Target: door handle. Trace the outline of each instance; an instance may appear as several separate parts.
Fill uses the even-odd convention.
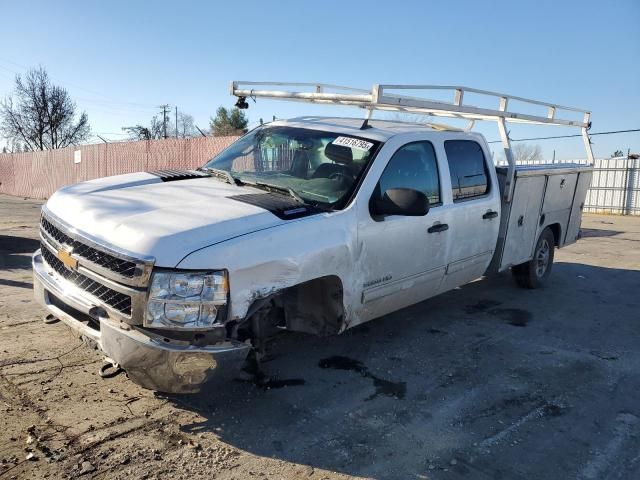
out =
[[[428,233],[433,233],[442,232],[448,230],[448,224],[434,224],[434,225],[428,228]]]
[[[488,211],[481,217],[484,219],[490,219],[495,218],[498,216],[498,212],[494,211]]]

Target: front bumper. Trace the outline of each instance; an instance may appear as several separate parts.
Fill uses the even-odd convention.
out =
[[[132,380],[145,388],[170,393],[194,393],[200,391],[203,385],[216,378],[225,378],[237,372],[248,355],[250,347],[243,343],[228,340],[217,345],[195,346],[185,341],[174,340],[105,316],[98,303],[87,294],[69,282],[48,271],[39,250],[33,254],[34,292],[36,300],[80,336],[91,340],[112,360],[124,369]],[[100,328],[94,328],[72,314],[74,310],[87,316],[94,317]],[[65,311],[56,305],[51,296],[64,303]]]

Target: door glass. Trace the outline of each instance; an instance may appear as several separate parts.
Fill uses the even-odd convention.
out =
[[[386,167],[379,181],[378,186],[374,195],[382,196],[386,190],[393,188],[408,188],[422,192],[428,197],[431,207],[441,203],[439,178],[435,152],[431,142],[425,141],[408,143],[396,151]]]
[[[453,197],[454,201],[463,200],[478,196],[482,196],[489,191],[488,174],[484,155],[480,146],[477,142],[468,140],[449,140],[444,142],[445,149],[449,166],[452,188]]]

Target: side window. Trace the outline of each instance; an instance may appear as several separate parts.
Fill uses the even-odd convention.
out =
[[[380,178],[377,189],[377,195],[383,195],[386,190],[393,188],[409,188],[423,192],[428,198],[431,205],[441,204],[440,185],[435,151],[430,141],[420,141],[407,144],[396,151],[390,160]]]
[[[477,142],[468,140],[449,140],[444,142],[445,151],[447,156],[451,180],[453,197],[454,201],[462,200],[484,195],[489,191],[489,177],[484,155],[481,147]]]

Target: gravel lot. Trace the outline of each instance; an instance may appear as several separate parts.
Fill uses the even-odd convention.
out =
[[[589,215],[583,221],[584,240],[558,252],[549,287],[534,292],[516,288],[508,274],[477,282],[380,319],[336,337],[321,339],[303,335],[285,334],[272,346],[273,359],[265,365],[271,389],[240,381],[214,386],[208,394],[169,397],[138,388],[123,375],[104,381],[97,374],[102,357],[84,346],[63,324],[46,325],[41,321],[44,311],[32,301],[30,255],[37,247],[37,226],[40,203],[0,195],[0,478],[208,478],[332,479],[358,477],[382,479],[615,479],[640,478],[640,218]]]

